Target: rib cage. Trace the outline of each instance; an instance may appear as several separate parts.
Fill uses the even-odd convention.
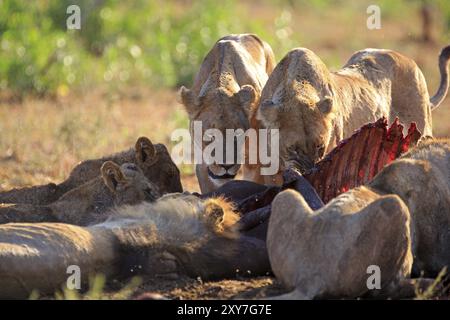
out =
[[[316,190],[318,194],[325,203],[340,194],[347,191],[352,188],[368,183],[383,167],[394,160],[411,147],[415,146],[422,135],[417,128],[415,123],[411,123],[406,136],[403,136],[403,126],[397,117],[388,129],[387,119],[383,117],[376,122],[367,124],[360,128],[349,138],[341,141],[324,159],[317,163],[314,169],[310,173],[303,175],[312,185]]]

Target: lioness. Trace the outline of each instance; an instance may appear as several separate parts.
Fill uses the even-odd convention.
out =
[[[189,116],[191,136],[194,140],[193,127],[194,121],[201,121],[203,131],[210,129],[218,129],[225,137],[226,129],[241,129],[245,131],[251,127],[255,127],[254,111],[258,104],[260,95],[269,75],[273,70],[275,63],[273,52],[268,44],[252,34],[227,35],[218,41],[204,59],[199,71],[195,78],[192,90],[181,86],[180,93],[180,99]],[[230,163],[196,164],[196,173],[202,193],[211,192],[236,176],[240,167],[236,160],[236,155],[239,151],[235,140],[234,145],[234,162]],[[252,166],[248,166],[244,173],[245,180],[252,174]],[[202,140],[196,142],[203,150],[208,143]],[[223,152],[223,161],[226,162],[226,149],[224,145]]]
[[[132,163],[125,163],[120,166],[111,161],[106,161],[100,169],[101,175],[64,194],[56,201],[48,205],[14,204],[0,205],[0,223],[21,222],[61,222],[79,225],[87,225],[106,220],[110,210],[113,206],[137,204],[143,201],[154,201],[161,196],[158,187],[147,179],[140,168],[136,165]]]
[[[410,217],[407,206],[396,196],[386,196],[374,201],[369,194],[367,200],[355,201],[351,191],[345,196],[340,196],[315,212],[311,210],[301,195],[293,190],[287,190],[276,196],[273,202],[267,237],[267,245],[270,262],[275,275],[291,292],[277,298],[286,299],[302,299],[353,298],[361,297],[369,291],[368,282],[370,266],[375,266],[381,269],[379,282],[382,289],[394,287],[410,275],[412,260],[409,224]]]
[[[195,196],[182,194],[168,194],[154,203],[144,203],[133,206],[124,206],[114,211],[110,220],[103,223],[87,227],[82,227],[59,223],[35,223],[31,224],[15,223],[0,225],[0,298],[27,298],[33,289],[38,289],[41,294],[52,293],[66,284],[68,266],[73,265],[80,267],[83,285],[87,282],[88,276],[97,273],[105,275],[108,280],[137,275],[172,277],[181,274],[204,279],[234,277],[238,274],[264,275],[270,269],[265,242],[260,240],[239,235],[236,231],[237,216],[228,204],[218,198],[202,200]]]
[[[107,161],[111,161],[119,165],[126,163],[133,163],[137,165],[148,179],[157,186],[161,194],[173,192],[182,192],[182,188],[179,170],[172,160],[166,147],[162,144],[153,144],[147,137],[140,137],[136,142],[134,148],[98,159],[87,160],[80,163],[71,171],[70,175],[66,180],[59,184],[52,183],[45,185],[0,192],[0,203],[16,203],[42,205],[46,205],[55,201],[67,192],[99,176],[101,166]]]
[[[387,166],[366,186],[355,188],[335,198],[322,208],[316,211],[311,210],[300,194],[289,191],[282,192],[273,200],[267,240],[269,256],[274,274],[288,287],[294,290],[288,297],[292,298],[345,297],[357,297],[368,292],[366,281],[370,275],[365,271],[370,265],[380,266],[382,291],[392,291],[401,283],[407,285],[411,268],[414,275],[436,276],[444,267],[450,267],[450,140],[440,140],[424,142]]]
[[[280,156],[282,161],[288,161],[294,152],[299,160],[303,170],[307,171],[342,139],[347,138],[356,130],[367,122],[372,122],[384,116],[391,124],[397,116],[404,123],[416,122],[418,129],[426,136],[432,136],[431,111],[441,104],[447,93],[449,84],[448,67],[450,56],[450,46],[443,49],[439,57],[439,65],[441,80],[437,93],[430,99],[423,74],[414,61],[392,50],[368,49],[356,52],[342,69],[336,72],[330,72],[317,55],[307,48],[295,48],[282,59],[268,79],[261,96],[261,104],[258,110],[258,116],[267,128],[275,128],[280,130]]]

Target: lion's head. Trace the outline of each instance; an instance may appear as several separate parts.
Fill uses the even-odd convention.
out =
[[[106,161],[101,168],[101,175],[104,183],[112,193],[114,197],[114,201],[115,205],[132,204],[138,203],[142,201],[154,201],[161,196],[161,194],[158,187],[147,179],[140,168],[133,163],[125,163],[120,166],[112,161]]]
[[[180,91],[180,99],[186,110],[189,116],[190,124],[191,136],[194,137],[193,124],[196,120],[202,123],[202,138],[207,129],[214,129],[219,131],[223,137],[223,151],[222,155],[223,163],[213,163],[208,166],[208,175],[214,179],[233,179],[238,172],[240,165],[237,161],[238,147],[237,138],[232,143],[234,156],[232,161],[227,161],[227,152],[231,152],[226,147],[226,143],[227,129],[236,130],[241,128],[244,132],[250,128],[249,117],[254,107],[257,103],[257,93],[254,87],[250,85],[244,85],[240,88],[236,83],[236,88],[232,87],[219,87],[208,90],[205,84],[205,90],[202,90],[197,97],[192,90],[182,87]],[[204,138],[200,143],[203,151],[212,142],[214,138],[210,136],[211,140],[206,142]]]
[[[180,172],[176,165],[173,161],[168,150],[164,144],[154,144],[146,137],[140,137],[135,144],[135,158],[136,163],[146,177],[153,183],[157,185],[161,194],[176,192],[183,192],[180,175]]]
[[[332,136],[334,116],[335,112],[331,80],[327,68],[314,53],[307,49],[299,48],[291,51],[275,68],[262,92],[261,99],[261,104],[258,110],[258,117],[268,129],[279,129],[280,137],[280,157],[285,167],[290,161],[294,160],[302,171],[306,171],[322,158],[330,146],[330,140]]]

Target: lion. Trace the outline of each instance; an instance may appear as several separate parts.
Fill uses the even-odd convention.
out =
[[[145,176],[153,183],[157,185],[160,193],[182,192],[182,188],[179,169],[172,160],[166,147],[162,144],[153,144],[147,137],[140,137],[136,142],[134,148],[108,156],[102,158],[83,161],[74,168],[67,179],[59,184],[50,183],[46,185],[36,186],[2,192],[0,192],[0,203],[16,203],[38,205],[47,205],[54,202],[67,192],[78,187],[91,180],[98,177],[102,165],[107,161],[111,161],[119,165],[126,163],[134,163],[140,168]]]
[[[302,171],[307,171],[343,139],[349,137],[353,132],[366,123],[374,121],[384,116],[391,124],[397,116],[404,123],[415,122],[424,136],[432,136],[432,116],[431,111],[439,106],[446,96],[449,84],[448,68],[450,56],[450,46],[446,46],[439,55],[439,67],[441,78],[439,89],[430,100],[424,76],[414,61],[392,50],[374,49],[367,49],[356,52],[349,60],[343,68],[331,73],[315,53],[305,48],[297,48],[292,50],[280,61],[269,78],[262,92],[257,116],[268,129],[279,129],[280,155],[282,166],[288,166],[290,160],[293,156],[299,159]]]
[[[21,222],[61,222],[83,226],[93,224],[107,219],[109,211],[115,206],[136,204],[145,201],[152,202],[161,196],[158,186],[149,181],[138,166],[132,163],[125,163],[120,166],[112,161],[106,161],[100,169],[101,175],[67,192],[56,201],[47,205],[17,204],[8,204],[0,206],[0,223]]]
[[[450,155],[450,140],[430,140],[422,143],[387,166],[368,184],[343,193],[315,212],[309,207],[301,195],[292,191],[283,191],[273,200],[267,238],[268,253],[273,272],[292,292],[284,297],[307,299],[326,297],[338,298],[380,294],[389,295],[409,287],[409,292],[414,293],[410,274],[435,277],[442,269],[450,266]],[[381,287],[371,292],[366,285],[369,275],[365,270],[371,266],[379,266],[381,274]]]
[[[194,121],[201,121],[203,131],[210,129],[218,129],[225,137],[227,129],[241,129],[245,132],[248,128],[256,128],[258,124],[254,116],[255,110],[258,105],[261,92],[267,80],[275,65],[274,55],[270,46],[254,34],[239,34],[226,36],[218,40],[214,46],[204,59],[199,71],[196,75],[192,89],[188,89],[183,86],[180,90],[180,99],[189,116],[191,137],[194,137]],[[223,163],[203,164],[196,164],[196,173],[202,193],[213,191],[236,176],[240,167],[235,155],[240,152],[238,144],[235,138],[234,145],[234,162],[227,162],[226,148],[223,148]],[[255,169],[250,164],[244,168],[244,179],[255,180],[249,176],[254,175]],[[209,143],[202,140],[194,142],[203,150]]]
[[[376,200],[369,193],[366,199],[356,201],[351,191],[344,196],[340,196],[315,212],[311,210],[301,195],[293,190],[286,190],[276,196],[272,204],[272,211],[267,232],[267,247],[272,270],[277,277],[290,292],[277,298],[284,299],[308,299],[353,298],[363,296],[368,292],[367,281],[370,275],[366,272],[371,265],[380,268],[380,288],[392,287],[410,275],[412,260],[408,207],[396,196],[386,196]]]
[[[249,238],[239,234],[236,227],[238,217],[230,205],[220,198],[201,199],[192,195],[180,193],[165,195],[153,203],[145,202],[137,205],[121,207],[113,210],[108,220],[102,223],[84,227],[61,223],[11,223],[0,226],[0,298],[26,298],[35,288],[41,294],[48,294],[66,286],[69,266],[80,267],[83,289],[89,276],[100,273],[106,276],[107,280],[120,279],[136,276],[173,278],[182,275],[204,279],[233,278],[240,274],[262,275],[270,270],[265,242],[254,238]]]
[[[408,207],[411,215],[412,247],[414,257],[413,274],[417,276],[421,274],[435,278],[444,267],[450,268],[450,143],[450,139],[429,139],[422,142],[415,148],[406,153],[393,163],[386,167],[366,186],[379,195],[388,194],[396,194],[403,200]]]

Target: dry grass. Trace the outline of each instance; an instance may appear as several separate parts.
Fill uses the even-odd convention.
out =
[[[131,147],[139,136],[144,135],[150,138],[154,143],[159,142],[170,146],[170,133],[176,128],[187,126],[187,119],[181,107],[176,101],[176,93],[171,91],[129,90],[126,95],[109,95],[97,90],[80,96],[72,95],[57,101],[28,99],[24,102],[0,106],[0,190],[52,181],[58,182],[66,177],[75,164],[81,160],[98,157]],[[183,169],[184,186],[190,190],[198,190],[190,167]]]

